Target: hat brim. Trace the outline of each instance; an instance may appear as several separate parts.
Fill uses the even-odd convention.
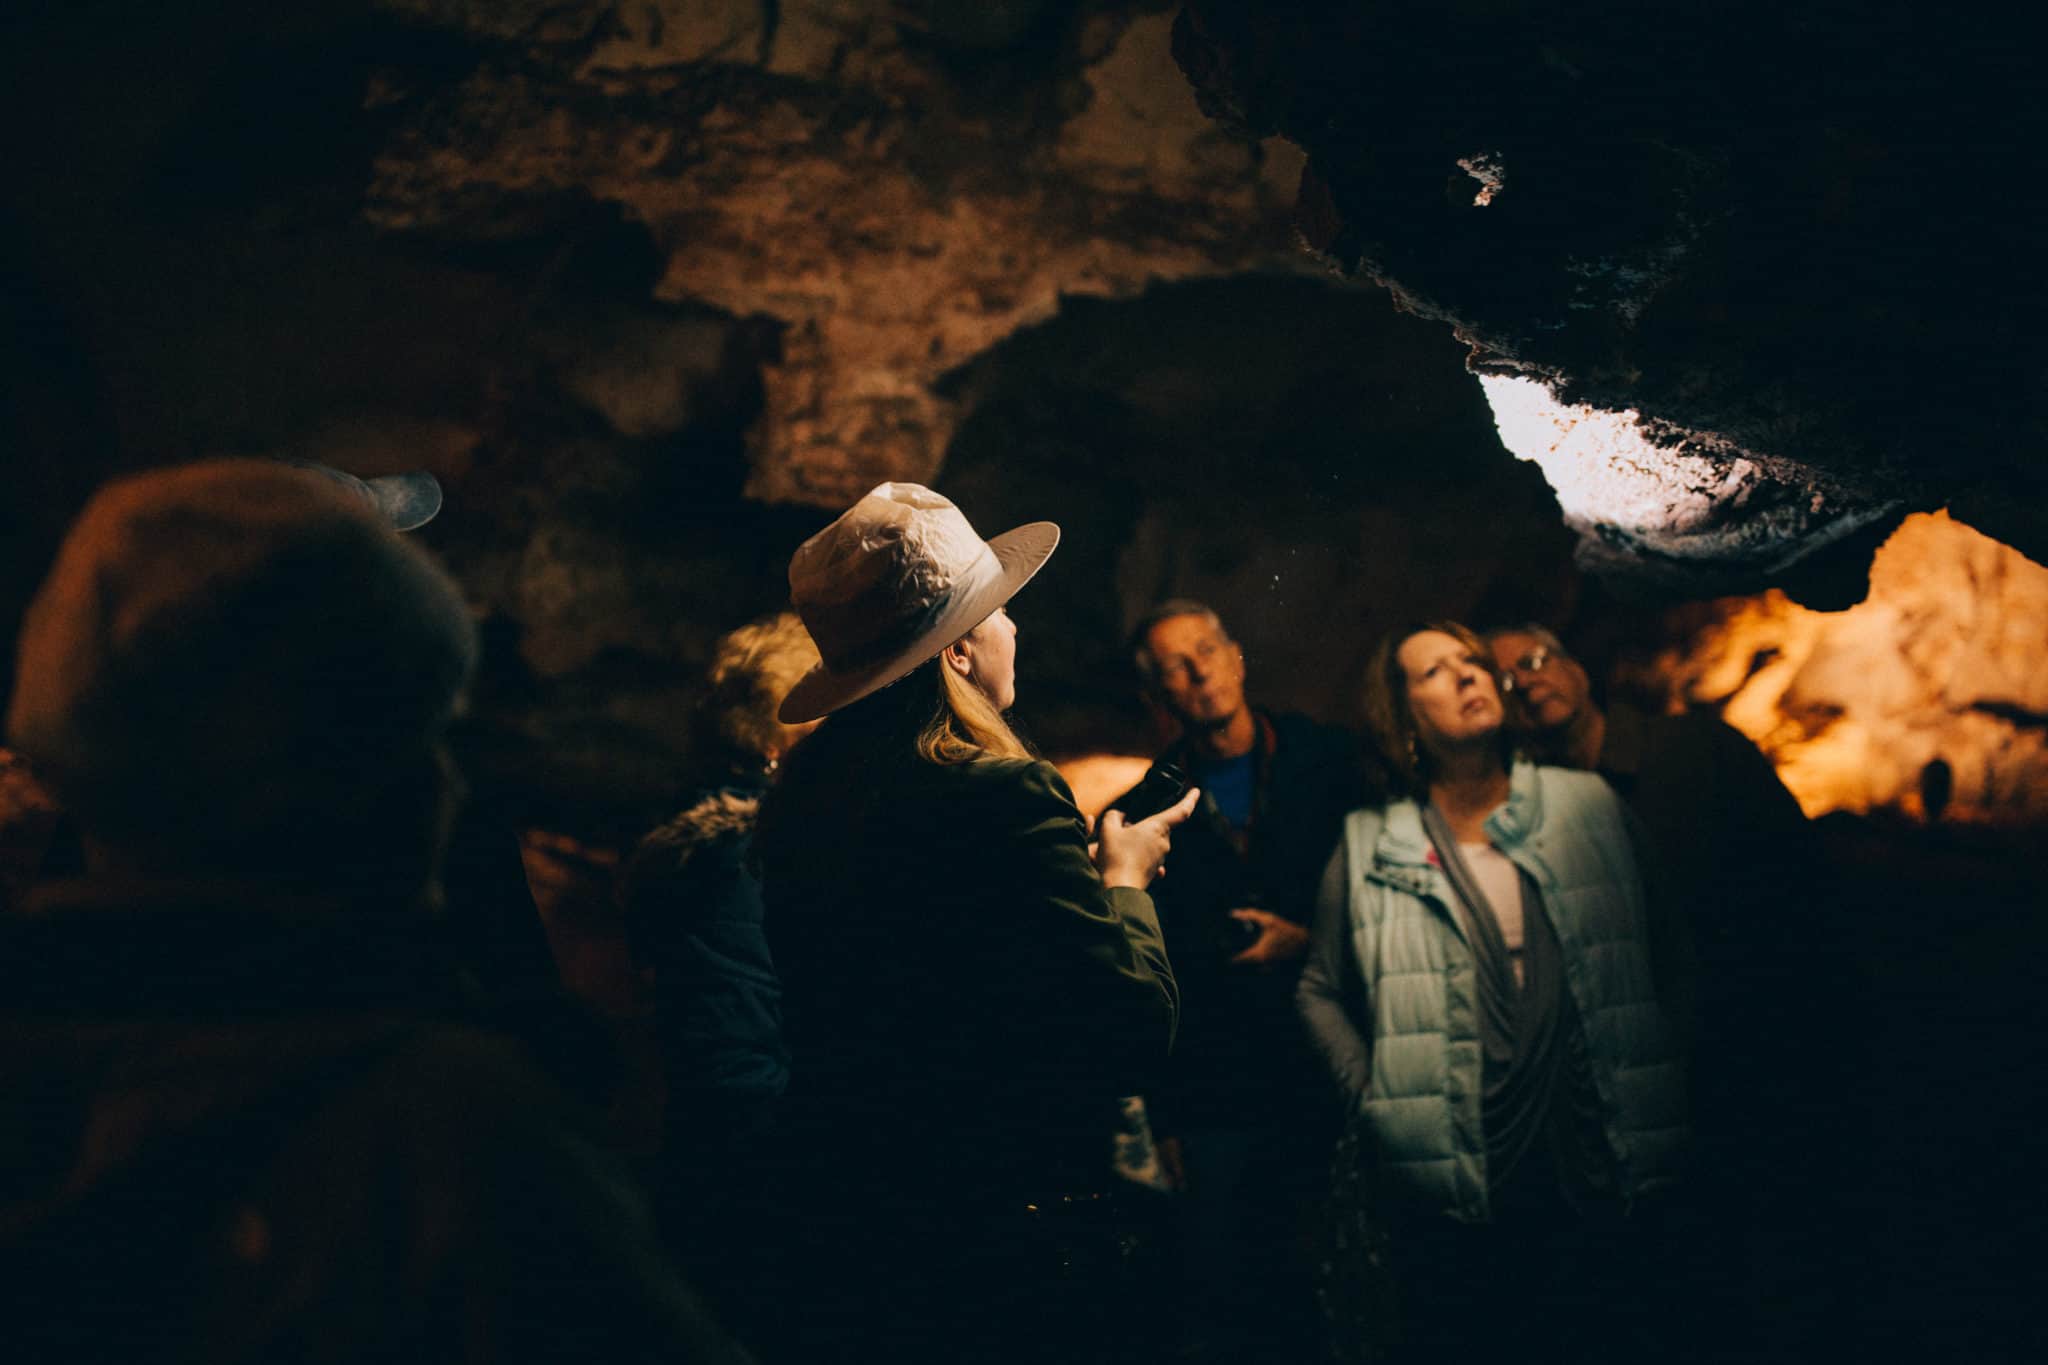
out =
[[[353,496],[372,508],[395,531],[408,532],[432,520],[442,508],[444,492],[432,472],[418,471],[373,477],[367,480],[329,465],[308,459],[285,459],[283,463],[315,474],[345,489]]]
[[[784,698],[777,715],[782,724],[799,724],[819,719],[898,680],[965,635],[1004,604],[1038,572],[1059,544],[1060,530],[1053,522],[1034,522],[1010,530],[987,541],[1000,566],[1000,573],[983,588],[954,601],[923,633],[886,658],[855,670],[836,671],[821,663],[805,674]]]
[[[365,481],[379,509],[395,531],[404,532],[423,526],[438,514],[443,504],[443,491],[434,475],[426,471],[413,471],[407,473],[374,477]]]

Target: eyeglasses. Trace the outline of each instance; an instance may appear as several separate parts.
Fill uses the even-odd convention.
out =
[[[1539,646],[1510,663],[1501,676],[1500,684],[1503,691],[1514,691],[1518,676],[1540,674],[1553,658],[1552,651],[1546,646]]]

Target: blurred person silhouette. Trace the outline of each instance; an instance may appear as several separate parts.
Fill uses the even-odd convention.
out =
[[[1658,1203],[1681,1178],[1690,1138],[1681,1043],[1660,1002],[1660,980],[1672,967],[1653,957],[1643,886],[1623,808],[1596,775],[1514,761],[1490,658],[1478,636],[1457,623],[1427,623],[1396,632],[1378,645],[1366,678],[1368,722],[1400,793],[1380,807],[1352,812],[1322,882],[1309,960],[1298,987],[1302,1013],[1354,1115],[1336,1167],[1336,1246],[1324,1294],[1345,1355],[1447,1364],[1524,1358],[1635,1362],[1661,1355]]]
[[[568,1000],[524,871],[513,804],[497,784],[477,784],[474,770],[465,770],[464,789],[442,852],[440,922],[465,971],[502,1021],[548,1057],[552,1068],[594,1099],[605,1096],[615,1075],[606,1035],[592,1016]],[[378,515],[393,531],[410,532],[423,528],[442,512],[445,495],[436,477],[424,470],[361,478],[323,463],[294,459],[287,463],[320,476]],[[473,737],[458,716],[446,736],[452,751],[459,753]]]
[[[679,813],[642,838],[621,869],[618,892],[634,963],[650,980],[664,1084],[662,1150],[650,1178],[671,1236],[689,1260],[695,1281],[716,1297],[730,1320],[779,1311],[762,1204],[770,1195],[760,1160],[788,1074],[788,1055],[781,1031],[781,990],[764,932],[764,907],[751,845],[761,803],[790,751],[818,723],[782,724],[775,715],[788,691],[820,658],[799,617],[785,612],[744,625],[717,641],[697,719],[695,752],[708,780]]]
[[[78,876],[85,868],[76,825],[46,789],[22,754],[0,747],[0,910],[15,902],[37,881]],[[394,529],[410,531],[426,524],[439,512],[443,498],[440,485],[431,473],[420,471],[364,479],[318,462],[296,460],[283,462],[317,475],[365,507],[372,509]]]
[[[473,627],[455,584],[369,507],[315,474],[266,462],[214,460],[111,483],[87,504],[24,620],[7,730],[80,827],[86,876],[36,888],[23,910],[0,921],[0,1072],[11,1120],[0,1238],[11,1348],[33,1361],[310,1359],[745,1360],[659,1253],[650,1221],[586,1115],[511,1040],[472,1022],[445,944],[429,924],[455,784],[441,740],[473,668]]]
[[[1694,961],[1682,975],[1684,997],[1669,1002],[1675,1018],[1698,1040],[1690,1060],[1701,1151],[1696,1275],[1726,1307],[1712,1326],[1727,1350],[1753,1359],[1773,1348],[1799,1359],[1828,1347],[1839,1330],[1836,1308],[1853,1288],[1830,1280],[1842,1210],[1834,1207],[1854,1151],[1866,1146],[1853,1132],[1858,1019],[1871,1007],[1839,943],[1806,817],[1758,746],[1708,709],[1658,715],[1617,698],[1602,699],[1585,665],[1546,627],[1530,623],[1487,633],[1488,648],[1509,696],[1510,718],[1543,761],[1597,772],[1615,789],[1637,820],[1654,862],[1662,936]],[[1757,1116],[1807,1136],[1789,1147],[1758,1132]],[[1779,1061],[1793,1039],[1810,1060],[1795,1073]]]
[[[1782,875],[1805,844],[1805,816],[1756,745],[1708,710],[1693,710],[1677,715],[1653,714],[1619,699],[1602,703],[1586,668],[1549,629],[1533,623],[1487,633],[1488,650],[1510,695],[1510,718],[1543,762],[1599,772],[1642,821],[1677,890],[1713,884],[1711,866],[1730,864],[1725,845],[1700,839],[1701,830],[1750,839],[1764,864],[1731,869],[1753,875]]]
[[[1170,599],[1149,610],[1130,634],[1133,660],[1149,698],[1173,720],[1179,736],[1158,758],[1183,770],[1204,795],[1175,837],[1174,872],[1151,889],[1182,996],[1182,1022],[1168,1067],[1143,1100],[1176,1196],[1169,1203],[1181,1265],[1178,1317],[1190,1357],[1232,1361],[1303,1358],[1314,1350],[1311,1244],[1339,1116],[1294,1005],[1320,878],[1347,812],[1365,799],[1354,737],[1305,716],[1258,708],[1248,700],[1244,651],[1211,608],[1192,599]]]
[[[489,783],[480,791],[466,781],[440,856],[440,908],[433,921],[460,967],[466,992],[500,1025],[516,1032],[542,1056],[557,1077],[597,1103],[610,1099],[618,1074],[614,1045],[602,1022],[565,990],[524,873],[516,824],[503,786]],[[16,901],[37,881],[76,876],[85,868],[75,821],[45,792],[22,757],[0,750],[0,906]],[[443,490],[431,472],[417,471],[362,478],[324,463],[294,459],[277,462],[283,467],[304,471],[397,531],[414,532],[431,522],[443,508]],[[447,740],[454,749],[466,738],[464,718],[458,716],[448,729]]]
[[[784,722],[825,721],[794,753],[763,807],[759,836],[770,941],[782,980],[791,1069],[780,1129],[799,1161],[792,1183],[813,1257],[792,1293],[809,1317],[790,1359],[925,1361],[1075,1360],[1101,1353],[1117,1308],[1100,1292],[1116,1267],[1090,1260],[1066,1220],[1108,1181],[1101,1118],[1110,1098],[1137,1090],[1166,1057],[1178,1000],[1147,893],[1195,796],[1135,824],[1106,813],[1091,851],[1082,816],[1058,770],[1033,756],[1003,716],[1015,700],[1017,631],[1004,606],[1054,551],[1058,527],[1040,521],[983,541],[952,502],[914,483],[881,484],[797,551],[790,564],[792,598],[823,658],[781,705]]]
[[[466,783],[441,858],[441,907],[436,919],[477,1000],[546,1055],[554,1071],[594,1099],[608,1091],[616,1073],[607,1037],[592,1016],[567,998],[524,874],[516,829],[500,791],[477,792]],[[35,780],[31,765],[10,751],[0,750],[0,907],[17,900],[37,881],[77,876],[85,868],[76,824]],[[285,460],[282,466],[306,471],[398,531],[410,532],[426,525],[442,510],[443,494],[437,479],[425,470],[362,478],[331,466],[307,460]],[[448,729],[451,746],[459,741],[464,726],[460,717]]]
[[[23,755],[0,746],[0,915],[10,911],[38,882],[81,874],[84,864],[75,828]]]

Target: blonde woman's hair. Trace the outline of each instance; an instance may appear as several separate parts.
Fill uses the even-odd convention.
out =
[[[933,661],[939,680],[938,704],[920,732],[915,746],[920,757],[938,764],[964,763],[984,758],[1031,758],[1031,751],[1009,726],[1001,711],[983,691],[938,660]]]
[[[1028,759],[1036,757],[988,696],[936,656],[925,661],[902,678],[830,714],[816,738],[805,741],[793,757],[790,779],[815,763],[830,763],[818,755],[832,753],[849,762],[886,764],[906,760],[952,765],[993,758]]]
[[[819,652],[797,614],[786,611],[754,621],[729,633],[716,643],[708,675],[710,688],[702,707],[709,739],[731,752],[756,758],[789,751],[800,732],[779,723],[775,716],[783,699],[800,678],[820,661]]]

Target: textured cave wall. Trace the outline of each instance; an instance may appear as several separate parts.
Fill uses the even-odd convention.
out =
[[[1379,281],[1418,314],[1451,324],[1480,372],[1541,380],[1564,402],[1638,416],[1651,443],[1695,468],[1673,471],[1673,516],[1640,522],[1618,514],[1588,533],[1595,561],[1712,591],[1776,581],[1783,566],[1757,563],[1753,514],[1768,511],[1780,549],[1807,555],[1901,512],[1949,505],[1960,518],[2040,561],[2048,560],[2048,488],[2039,461],[2044,276],[2035,264],[2043,189],[2031,170],[2045,129],[2030,45],[2015,41],[2004,6],[1847,5],[1830,0],[1664,5],[1306,0],[1298,5],[1192,0],[1176,23],[1176,51],[1207,111],[1246,135],[1285,134],[1309,155],[1297,206],[1304,235],[1337,269]],[[1714,492],[1722,515],[1678,529],[1671,523],[1703,491]]]
[[[1710,706],[1761,746],[1810,817],[1833,811],[2010,827],[2048,827],[2048,570],[1943,514],[1911,516],[1876,553],[1867,599],[1845,612],[1807,611],[1778,592],[1681,609],[1668,624],[1676,640],[1629,671],[1673,706]]]
[[[365,475],[424,465],[447,487],[445,512],[419,535],[455,568],[482,617],[487,645],[469,761],[483,784],[524,783],[541,822],[627,826],[685,779],[695,678],[715,634],[780,603],[788,550],[880,477],[937,478],[990,530],[1011,516],[1056,515],[1074,536],[1040,599],[1027,677],[1045,703],[1028,719],[1050,746],[1132,736],[1139,727],[1117,643],[1129,612],[1168,588],[1214,595],[1256,647],[1275,699],[1342,716],[1347,686],[1302,648],[1332,603],[1367,621],[1395,589],[1438,578],[1468,599],[1496,568],[1409,569],[1454,545],[1454,517],[1402,513],[1425,464],[1482,484],[1497,471],[1521,537],[1556,550],[1555,507],[1500,451],[1453,345],[1391,312],[1383,296],[1306,273],[1287,226],[1300,159],[1286,143],[1237,138],[1205,118],[1171,58],[1168,5],[312,3],[282,8],[226,1],[171,11],[41,4],[11,11],[0,131],[19,190],[6,217],[7,446],[19,475],[2,602],[17,612],[71,509],[109,471],[216,453],[312,456]]]
[[[407,107],[375,157],[362,215],[388,235],[485,243],[503,234],[505,217],[567,195],[609,205],[645,230],[661,263],[654,298],[703,302],[734,316],[773,318],[781,339],[764,375],[764,410],[749,434],[752,496],[842,504],[884,477],[931,478],[956,415],[931,389],[936,376],[1024,325],[1051,316],[1063,294],[1127,295],[1151,280],[1225,272],[1283,256],[1286,198],[1300,161],[1290,146],[1237,139],[1205,121],[1170,61],[1168,13],[1155,6],[704,3],[700,0],[532,8],[386,0],[385,10],[474,43],[479,60],[460,80],[391,95]]]
[[[425,465],[447,486],[447,510],[421,536],[450,561],[480,611],[488,646],[471,759],[482,781],[527,785],[541,821],[629,825],[685,778],[695,679],[716,633],[780,604],[788,549],[879,477],[936,479],[988,529],[1043,515],[1067,524],[1068,546],[1025,603],[1024,721],[1053,750],[1142,746],[1147,728],[1123,673],[1123,624],[1166,592],[1210,597],[1245,639],[1261,696],[1348,721],[1358,664],[1377,631],[1415,613],[1569,620],[1577,594],[1553,493],[1508,459],[1444,316],[1499,361],[1604,404],[1676,387],[1704,403],[1735,371],[1837,354],[1775,330],[1746,361],[1748,314],[1703,321],[1715,252],[1757,251],[1754,209],[1726,208],[1666,276],[1642,274],[1626,243],[1655,239],[1668,185],[1641,171],[1629,214],[1597,175],[1554,202],[1528,147],[1579,116],[1568,102],[1532,109],[1507,151],[1436,176],[1433,201],[1371,201],[1442,288],[1373,263],[1338,155],[1363,126],[1337,117],[1377,71],[1385,101],[1448,76],[1414,32],[1360,69],[1309,22],[1148,3],[470,3],[219,0],[176,10],[35,2],[7,12],[0,124],[14,191],[1,218],[0,432],[12,481],[0,557],[0,612],[12,621],[72,508],[108,471],[219,452],[313,456],[366,475]],[[1977,449],[1993,408],[1931,404],[1927,390],[1866,385],[1916,425],[1899,459],[1826,468],[1770,453],[1865,430],[1853,404],[1795,420],[1797,364],[1743,400],[1784,409],[1725,438],[1689,427],[1684,515],[1631,539],[1579,518],[1605,569],[1647,568],[1664,588],[1734,587],[1889,506],[1849,547],[1844,604],[1861,595],[1868,552],[1943,450]],[[1549,302],[1533,340],[1466,325],[1588,261],[1569,234],[1596,218],[1622,265]],[[1451,110],[1437,93],[1400,136],[1463,140],[1476,124],[1513,129],[1493,93]],[[1250,135],[1203,114],[1235,80],[1263,71],[1239,122],[1296,139]],[[1313,270],[1291,239],[1293,218],[1358,280]],[[2027,508],[2026,447],[2006,446],[2012,509]],[[1331,84],[1314,101],[1285,85],[1312,57]],[[1676,349],[1688,335],[1723,359],[1686,368]],[[1629,106],[1648,140],[1669,98]],[[1600,384],[1541,360],[1552,341]],[[1529,30],[1498,15],[1470,43]],[[1621,79],[1610,60],[1564,83]],[[1646,405],[1635,433],[1676,431]],[[1424,318],[1398,317],[1374,277]],[[1266,34],[1248,66],[1229,44]],[[1663,468],[1632,446],[1621,465]]]

